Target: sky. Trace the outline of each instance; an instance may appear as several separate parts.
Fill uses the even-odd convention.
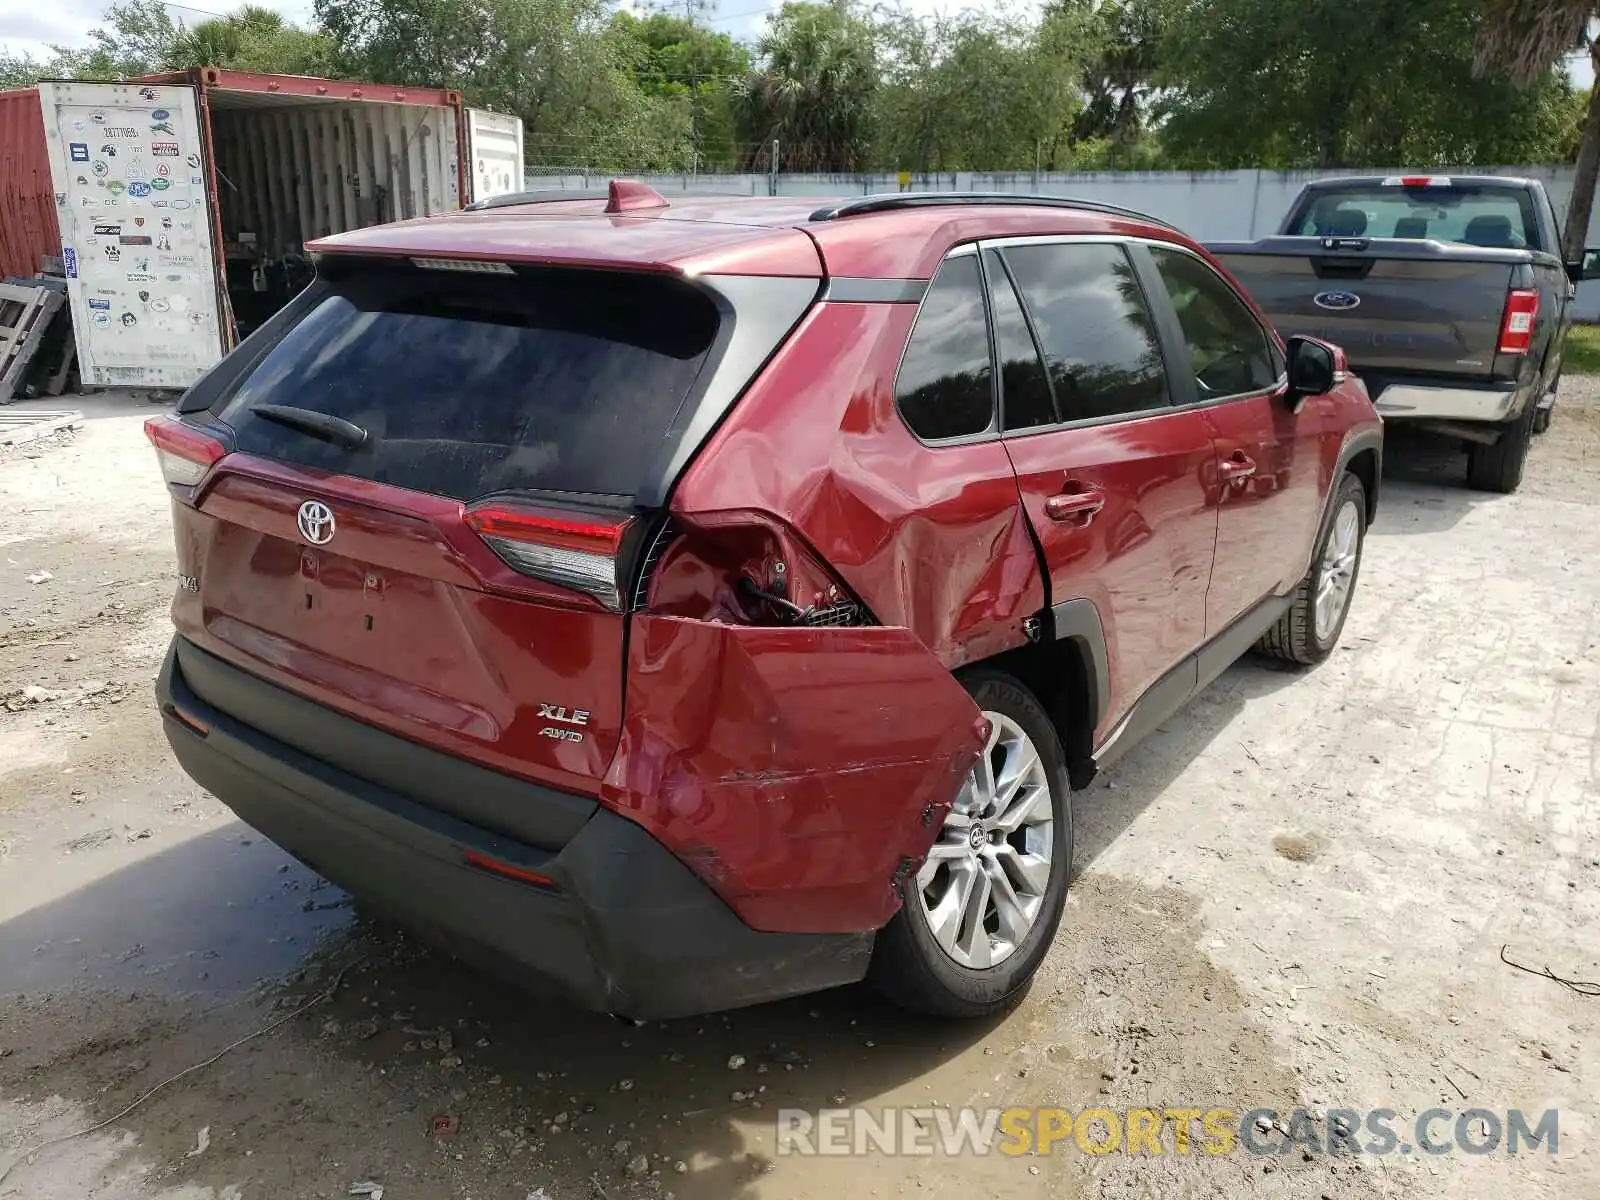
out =
[[[0,0],[0,47],[11,52],[47,56],[51,44],[80,45],[86,43],[88,31],[99,23],[109,0],[50,0],[46,4],[27,0]],[[782,0],[715,0],[708,22],[718,29],[740,37],[751,38],[759,31],[764,15],[780,6]],[[228,0],[194,0],[200,9],[181,4],[168,4],[175,18],[192,24],[238,6]],[[293,22],[304,25],[310,24],[311,0],[255,0],[282,13]],[[1587,89],[1594,80],[1588,56],[1580,55],[1569,61],[1569,74],[1578,88]],[[930,11],[962,7],[964,3],[939,0],[907,0],[911,10]]]

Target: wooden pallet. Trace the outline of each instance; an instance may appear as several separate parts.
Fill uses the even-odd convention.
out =
[[[63,293],[50,287],[7,283],[0,283],[0,404],[10,403],[16,398],[26,372],[57,311],[65,299]]]

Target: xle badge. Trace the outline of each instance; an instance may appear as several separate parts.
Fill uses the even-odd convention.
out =
[[[562,706],[541,702],[539,706],[539,718],[574,726],[583,727],[589,723],[590,714],[587,710],[569,709]],[[583,734],[574,729],[564,729],[554,725],[549,725],[540,730],[539,736],[569,742],[580,743],[584,740]]]

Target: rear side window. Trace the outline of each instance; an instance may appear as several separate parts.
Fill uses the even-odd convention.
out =
[[[1060,243],[1008,248],[1003,253],[1029,310],[1063,422],[1106,418],[1160,408],[1169,403],[1164,366],[1150,313],[1133,267],[1121,245],[1095,243]]]
[[[718,330],[717,310],[705,295],[681,281],[634,274],[546,270],[511,276],[461,274],[406,267],[371,267],[322,281],[323,295],[221,405],[218,416],[235,430],[241,451],[463,500],[502,490],[545,490],[627,496],[637,491],[702,370]],[[367,431],[366,444],[351,450],[252,412],[257,405],[277,405],[340,418]]]
[[[897,376],[896,396],[903,418],[918,436],[928,441],[974,435],[990,429],[993,417],[992,371],[982,283],[976,255],[968,254],[946,260],[923,300]]]
[[[1206,264],[1190,254],[1151,247],[1152,257],[1174,306],[1188,349],[1201,400],[1256,392],[1274,386],[1279,374],[1270,341],[1261,325],[1229,285]]]
[[[999,366],[1004,429],[1016,431],[1054,423],[1056,419],[1050,387],[1041,360],[1013,286],[998,254],[988,250],[985,257],[985,269],[989,284],[996,348]]]

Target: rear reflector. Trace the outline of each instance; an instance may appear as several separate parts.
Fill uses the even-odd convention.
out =
[[[553,879],[548,876],[530,869],[503,862],[474,851],[466,851],[462,857],[466,865],[510,879],[538,887],[555,890],[558,886]]]
[[[222,443],[174,417],[163,415],[150,418],[144,424],[145,433],[155,448],[165,481],[170,485],[192,488],[202,481],[210,469],[227,452]]]
[[[592,596],[611,611],[621,611],[621,586],[618,577],[618,553],[629,519],[613,521],[562,516],[518,507],[490,505],[466,511],[465,521],[507,565],[522,574]]]
[[[1518,355],[1527,353],[1531,346],[1534,325],[1539,307],[1539,292],[1529,289],[1514,289],[1508,293],[1500,335],[1497,354]]]
[[[485,273],[505,275],[514,275],[514,269],[504,262],[473,260],[462,260],[412,257],[412,264],[425,269],[469,273]]]

